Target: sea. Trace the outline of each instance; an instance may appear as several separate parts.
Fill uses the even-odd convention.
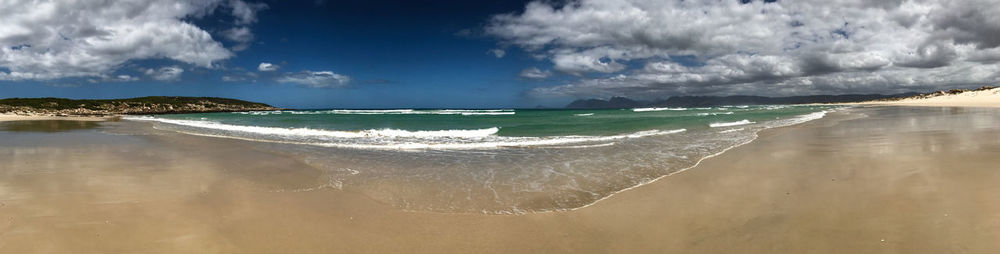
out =
[[[702,160],[754,140],[760,130],[797,124],[821,118],[839,107],[808,105],[766,105],[687,108],[580,109],[347,109],[295,110],[132,116],[126,120],[149,122],[156,129],[206,137],[244,140],[264,149],[293,156],[322,172],[314,184],[306,188],[265,190],[276,192],[326,191],[348,191],[361,193],[380,202],[409,211],[461,213],[515,214],[567,210],[588,206],[617,193],[693,167]]]

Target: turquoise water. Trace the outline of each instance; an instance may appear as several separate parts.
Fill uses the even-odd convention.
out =
[[[496,148],[486,143],[496,143],[496,147],[519,146],[560,145],[614,139],[618,136],[638,135],[645,136],[691,130],[706,129],[713,125],[757,123],[794,117],[824,109],[817,106],[746,106],[742,107],[613,109],[597,110],[548,110],[526,109],[460,110],[425,110],[403,109],[381,110],[329,110],[283,111],[164,115],[149,119],[184,127],[187,132],[265,140],[295,142],[363,148],[431,148],[448,149]]]
[[[801,123],[820,118],[835,107],[819,106],[734,106],[703,108],[653,108],[614,110],[551,110],[529,109],[449,110],[441,109],[343,110],[321,110],[188,114],[129,117],[128,120],[152,122],[154,128],[194,135],[247,140],[261,148],[294,155],[323,173],[314,186],[300,189],[275,189],[270,191],[311,191],[331,189],[361,192],[382,202],[407,210],[446,212],[519,213],[572,209],[588,205],[615,193],[691,167],[704,158],[755,139],[759,130]]]

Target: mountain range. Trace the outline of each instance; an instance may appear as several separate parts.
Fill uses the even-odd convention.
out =
[[[599,99],[582,99],[571,102],[565,108],[582,109],[613,108],[663,107],[704,107],[728,105],[769,105],[792,104],[823,103],[833,103],[856,102],[906,97],[918,95],[920,93],[903,93],[890,95],[874,94],[817,95],[780,97],[748,96],[739,95],[735,96],[676,96],[663,100],[646,101],[629,99],[624,97],[613,97],[607,100]]]

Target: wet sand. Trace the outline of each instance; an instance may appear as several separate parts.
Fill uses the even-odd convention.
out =
[[[803,124],[764,131],[758,140],[702,162],[695,168],[613,196],[594,205],[573,211],[518,215],[450,214],[400,211],[358,194],[323,187],[320,172],[292,156],[256,149],[251,142],[190,136],[154,130],[138,122],[105,122],[98,126],[51,132],[25,128],[15,131],[0,125],[0,253],[96,253],[119,252],[174,253],[339,253],[344,252],[439,253],[443,252],[484,253],[538,252],[630,253],[993,253],[1000,248],[1000,171],[1000,110],[971,108],[873,107],[853,109]],[[312,191],[275,192],[293,189]]]
[[[108,116],[104,117],[100,116],[54,116],[32,115],[31,116],[25,115],[4,114],[0,114],[0,122],[11,121],[33,121],[56,120],[81,121],[104,121],[115,120],[121,117],[113,116]]]

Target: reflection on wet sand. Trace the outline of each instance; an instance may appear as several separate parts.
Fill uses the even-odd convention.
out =
[[[100,122],[92,121],[57,120],[28,120],[26,121],[14,121],[0,122],[0,130],[5,131],[28,132],[62,132],[78,130],[93,129],[100,126]]]

